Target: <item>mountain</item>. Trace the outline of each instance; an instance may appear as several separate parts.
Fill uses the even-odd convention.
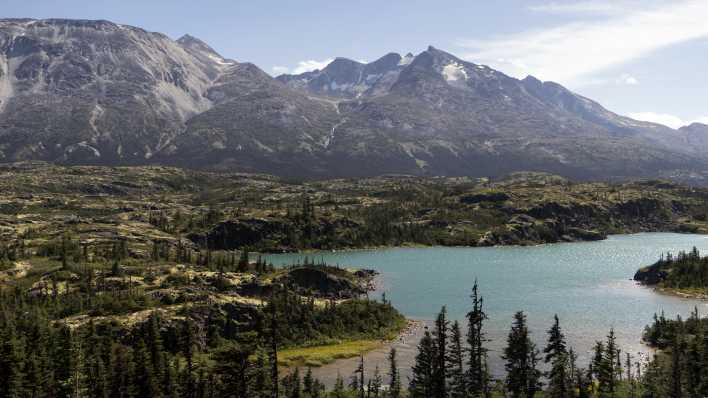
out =
[[[147,32],[141,29],[104,21],[58,20],[0,20],[0,159],[7,161],[37,159],[60,162],[113,164],[124,163],[144,163],[167,146],[181,130],[185,120],[210,108],[210,101],[202,95],[212,83],[206,69],[213,66],[188,54],[182,46],[162,34]]]
[[[620,116],[557,84],[528,77],[520,81],[483,65],[468,62],[432,47],[416,55],[390,53],[369,64],[339,57],[321,70],[273,78],[253,64],[227,59],[198,38],[186,35],[175,41],[164,35],[106,21],[0,19],[0,162],[40,159],[65,164],[129,165],[134,164],[165,164],[196,168],[249,171],[304,178],[363,176],[385,174],[496,176],[519,170],[555,172],[572,178],[701,177],[708,164],[708,127],[696,124],[677,130]]]
[[[363,95],[369,96],[388,90],[395,81],[398,74],[413,58],[412,54],[403,57],[395,53],[390,53],[374,62],[366,64],[344,58],[337,58],[323,69],[298,75],[280,75],[277,79],[293,88],[302,89],[320,95],[344,98],[357,98]]]
[[[608,111],[598,104],[551,82],[542,82],[532,77],[517,80],[486,66],[464,61],[430,46],[426,51],[371,78],[362,73],[366,65],[350,68],[348,76],[342,74],[344,61],[334,62],[322,70],[296,76],[282,76],[277,78],[295,89],[339,98],[338,107],[344,115],[331,140],[329,150],[381,167],[382,163],[397,164],[400,169],[390,171],[453,175],[496,175],[522,169],[551,171],[578,178],[595,178],[670,175],[674,170],[701,167],[706,164],[705,146],[691,146],[687,132],[623,117]],[[359,88],[352,101],[352,92],[332,90],[326,87],[341,87],[342,83]],[[377,78],[387,81],[384,89]]]

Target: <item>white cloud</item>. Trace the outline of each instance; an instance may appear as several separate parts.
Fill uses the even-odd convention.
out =
[[[637,80],[634,76],[627,74],[623,74],[617,79],[617,83],[619,84],[630,85],[638,85],[639,83],[638,78]]]
[[[284,66],[273,66],[271,69],[272,71],[275,76],[283,74],[287,74],[289,72],[289,68]]]
[[[682,0],[671,2],[663,2],[653,7],[630,7],[602,18],[582,19],[548,28],[479,40],[460,40],[460,46],[467,49],[464,58],[477,63],[486,63],[516,77],[523,77],[532,74],[544,80],[553,80],[576,86],[593,74],[647,55],[657,50],[690,40],[708,36],[708,1],[698,0]]]
[[[627,5],[617,1],[610,2],[596,1],[579,1],[577,2],[550,2],[542,4],[529,6],[528,9],[532,11],[559,14],[611,14],[626,10]]]
[[[297,66],[293,69],[292,74],[299,74],[307,72],[316,70],[320,70],[324,68],[334,60],[332,59],[327,59],[322,61],[310,60],[300,61]]]
[[[686,121],[677,116],[663,113],[645,112],[637,112],[635,113],[630,113],[628,116],[633,119],[661,124],[675,129],[695,123],[699,123],[708,124],[708,116],[704,117],[700,117],[690,121]]]

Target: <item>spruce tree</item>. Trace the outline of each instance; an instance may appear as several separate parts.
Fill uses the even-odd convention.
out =
[[[663,373],[656,355],[648,364],[641,379],[642,395],[644,397],[667,397],[669,392],[666,388],[667,383],[665,381]]]
[[[593,380],[599,384],[602,380],[602,376],[604,357],[605,350],[604,343],[600,341],[596,341],[595,345],[593,349],[593,356],[589,368],[589,373],[591,376],[591,386],[594,386],[595,384]]]
[[[237,396],[251,396],[250,385],[251,378],[253,374],[252,369],[252,365],[249,359],[254,352],[251,348],[245,345],[231,344],[214,354],[215,364],[214,371],[219,377],[222,385],[222,394],[228,393]]]
[[[133,373],[132,378],[132,384],[138,396],[153,397],[159,396],[158,379],[156,378],[151,365],[150,355],[144,341],[142,339],[138,339],[138,341],[132,352]]]
[[[194,330],[193,321],[188,317],[182,324],[181,346],[180,348],[185,360],[184,374],[182,380],[182,389],[186,398],[194,398],[196,394],[195,385],[195,377],[194,372],[195,368],[194,357],[194,353],[196,345],[196,338]]]
[[[541,381],[542,373],[538,368],[538,364],[541,360],[540,351],[536,348],[535,344],[529,341],[529,345],[530,347],[528,363],[529,364],[528,373],[526,397],[529,398],[534,398],[537,392],[541,392],[543,385]]]
[[[381,375],[379,369],[378,365],[376,365],[373,375],[369,382],[369,385],[367,391],[367,398],[379,398],[381,389],[383,383]]]
[[[388,356],[389,368],[389,398],[400,398],[401,394],[401,384],[400,373],[398,369],[397,358],[396,359],[397,352],[395,348],[391,348]]]
[[[179,397],[179,391],[176,379],[177,379],[177,372],[172,360],[171,362],[168,357],[165,353],[163,363],[165,364],[165,368],[163,374],[162,391],[163,389],[165,398],[175,398]]]
[[[601,362],[599,364],[600,369],[598,371],[598,390],[601,396],[614,397],[617,391],[617,371],[616,367],[618,351],[614,329],[610,329],[605,346]]]
[[[547,345],[544,349],[545,356],[544,360],[546,364],[550,364],[550,369],[546,375],[548,379],[549,385],[548,393],[550,398],[564,398],[568,397],[570,392],[568,380],[568,353],[564,336],[560,328],[558,316],[554,315],[554,325],[548,331],[548,340]]]
[[[435,397],[447,397],[447,382],[448,376],[447,372],[449,364],[448,345],[447,339],[448,337],[449,322],[447,319],[447,314],[446,307],[443,306],[435,322],[435,328],[433,333],[435,340],[436,353],[434,359],[432,380],[433,384],[433,393]]]
[[[124,346],[115,343],[111,351],[111,372],[109,388],[109,394],[111,398],[128,398],[132,396],[131,382],[130,377],[132,371],[131,366],[131,362],[129,359],[129,354]]]
[[[418,346],[418,350],[412,370],[412,376],[409,385],[409,394],[411,398],[432,398],[434,390],[433,375],[436,351],[435,344],[430,332],[426,330]]]
[[[507,345],[503,353],[502,359],[505,360],[505,367],[507,374],[505,384],[509,393],[512,398],[520,398],[532,394],[536,391],[538,384],[538,372],[535,367],[535,363],[538,358],[538,353],[530,339],[525,316],[521,311],[515,314],[513,323],[507,339]]]
[[[683,397],[683,374],[684,348],[685,350],[684,343],[683,328],[680,326],[681,322],[679,318],[677,329],[671,345],[671,356],[669,377],[670,375],[669,385],[670,389],[669,394],[671,398],[676,398]]]
[[[158,313],[154,312],[148,317],[145,327],[145,336],[148,352],[149,350],[149,358],[154,378],[156,381],[160,381],[164,379],[165,366],[164,359],[164,349],[159,327],[159,317]]]
[[[484,321],[488,318],[483,308],[483,299],[479,294],[477,281],[475,280],[472,291],[472,309],[467,315],[468,326],[467,337],[467,342],[469,353],[466,380],[467,387],[471,396],[482,396],[486,392],[488,376],[486,369],[487,351],[484,347],[485,339],[485,335],[483,331],[483,327]]]
[[[311,397],[313,395],[314,387],[315,389],[313,374],[312,376],[312,371],[311,367],[308,367],[305,375],[303,378],[303,392],[307,397]]]
[[[467,397],[467,388],[464,370],[464,353],[461,340],[462,340],[461,332],[459,322],[455,321],[451,328],[449,359],[450,366],[449,371],[449,378],[450,380],[449,387],[450,398],[463,398]]]
[[[347,398],[346,395],[346,391],[344,385],[344,380],[341,375],[338,372],[335,384],[331,393],[331,397],[334,398]]]
[[[269,310],[269,349],[270,347],[269,355],[271,386],[271,398],[278,398],[279,392],[278,359],[278,330],[279,326],[277,316],[277,309],[274,293],[271,297],[268,308]]]
[[[302,389],[301,383],[300,372],[298,367],[296,367],[294,372],[289,377],[290,380],[288,392],[288,398],[300,398]]]
[[[355,393],[358,398],[365,398],[365,378],[364,361],[363,356],[360,356],[359,364],[352,375],[350,385],[350,387]]]
[[[0,341],[0,397],[19,397],[23,395],[22,353],[19,341],[16,336],[15,323],[11,321],[6,320],[2,333],[2,341]]]

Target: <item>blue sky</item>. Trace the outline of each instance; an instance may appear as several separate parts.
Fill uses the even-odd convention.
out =
[[[529,74],[558,82],[601,103],[613,111],[642,119],[662,122],[676,127],[694,121],[708,122],[708,8],[707,0],[613,0],[578,1],[510,0],[500,2],[478,1],[363,0],[355,1],[332,0],[292,1],[203,0],[199,1],[167,0],[89,0],[4,0],[0,17],[66,18],[105,19],[161,32],[175,38],[187,33],[203,39],[226,57],[255,63],[271,74],[300,71],[321,66],[336,56],[371,61],[389,52],[417,53],[432,45],[470,61],[489,65],[520,79]]]

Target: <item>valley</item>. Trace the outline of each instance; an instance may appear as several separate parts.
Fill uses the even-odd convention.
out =
[[[563,50],[557,73],[569,87],[600,95],[608,103],[646,122],[616,113],[588,97],[545,78],[549,69],[490,54],[514,50],[529,36],[531,57],[574,39],[563,32],[587,27],[607,13],[630,13],[629,9],[580,4],[534,5],[503,13],[516,26],[512,13],[594,14],[587,22],[562,24],[548,36],[529,31],[491,51],[486,40],[457,41],[458,56],[430,45],[408,52],[387,52],[431,25],[429,11],[413,33],[411,25],[368,42],[360,25],[351,46],[330,47],[347,22],[339,14],[327,38],[306,39],[324,20],[296,30],[291,27],[331,7],[268,8],[264,19],[244,17],[253,5],[224,2],[208,23],[235,36],[208,36],[237,59],[223,56],[207,42],[177,30],[191,29],[210,8],[201,6],[184,24],[153,23],[166,33],[101,19],[0,18],[0,397],[179,398],[521,398],[708,397],[708,256],[708,118],[689,114],[702,82],[675,74],[669,80],[666,65],[649,73],[644,61],[688,37],[663,38],[684,30],[704,6],[694,1],[662,8],[664,13],[684,12],[689,18],[636,23],[663,13],[639,13],[627,23],[596,26],[614,45],[599,50],[584,42]],[[670,99],[666,113],[648,112],[659,83],[662,97],[681,81],[686,97]],[[616,47],[615,31],[647,25],[659,30]],[[187,3],[150,13],[152,2],[140,4],[139,22],[187,11]],[[367,62],[334,55],[331,51],[362,51],[353,45],[367,44]],[[463,26],[488,30],[488,23],[469,25],[485,7],[477,6]],[[294,38],[309,49],[307,56],[282,46]],[[301,56],[296,68],[274,62]],[[284,17],[285,36],[272,21]],[[259,66],[240,56],[269,60]],[[578,34],[586,42],[595,42],[595,34]],[[308,10],[294,20],[295,8]],[[377,19],[387,8],[377,4]]]
[[[708,190],[657,180],[622,183],[575,182],[546,173],[515,173],[503,179],[401,176],[297,182],[266,175],[196,171],[165,167],[57,166],[39,161],[0,165],[0,261],[3,304],[10,313],[31,312],[32,318],[4,323],[4,333],[46,333],[47,344],[71,346],[89,339],[106,354],[92,354],[106,367],[136,366],[140,351],[126,348],[136,344],[165,352],[156,365],[162,378],[179,376],[207,388],[229,388],[210,384],[207,374],[222,378],[240,366],[230,361],[247,355],[255,361],[248,367],[267,380],[275,362],[285,381],[296,369],[307,370],[328,388],[335,388],[342,370],[357,370],[359,356],[365,357],[367,375],[387,366],[387,347],[397,347],[402,377],[412,376],[420,339],[434,324],[430,317],[446,304],[450,320],[465,321],[469,291],[477,280],[485,299],[489,377],[503,377],[501,353],[507,324],[516,310],[526,310],[534,341],[542,345],[541,330],[556,313],[568,324],[567,338],[581,364],[589,361],[593,343],[614,326],[617,343],[636,358],[649,358],[650,351],[640,341],[643,329],[656,311],[688,315],[691,307],[702,302],[662,295],[628,281],[635,269],[655,261],[659,254],[706,247],[706,200]],[[43,346],[35,355],[77,356]],[[12,340],[16,350],[31,350],[25,337]],[[279,355],[274,363],[268,346],[276,343]],[[556,306],[560,297],[571,298],[572,305]],[[150,388],[164,388],[174,381],[166,380]]]

